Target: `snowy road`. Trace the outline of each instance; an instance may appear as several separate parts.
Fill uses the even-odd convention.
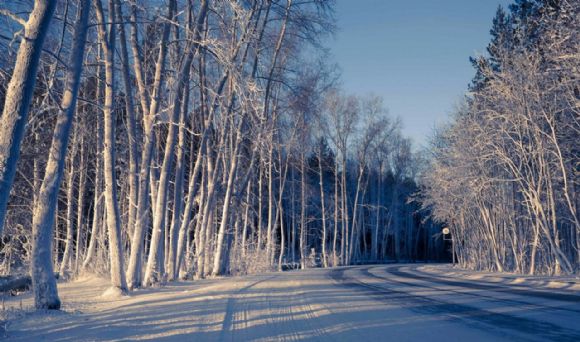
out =
[[[106,285],[93,279],[62,285],[60,289],[67,313],[28,314],[8,326],[7,339],[17,341],[152,340],[200,341],[291,340],[354,341],[501,341],[580,341],[580,292],[569,290],[552,290],[461,279],[424,272],[416,265],[374,265],[328,269],[320,269],[171,284],[163,288],[140,291],[119,300],[99,297]]]

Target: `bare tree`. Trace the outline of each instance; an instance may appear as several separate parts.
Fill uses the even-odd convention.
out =
[[[20,43],[15,65],[6,93],[0,127],[0,194],[0,234],[2,234],[10,191],[13,183],[20,151],[20,147],[25,131],[29,109],[32,98],[37,76],[37,71],[44,41],[57,4],[57,0],[37,0],[27,22],[11,14],[24,28],[24,35]]]
[[[67,148],[75,111],[84,53],[90,9],[90,5],[80,0],[79,5],[79,13],[75,28],[73,43],[71,50],[70,63],[66,73],[66,87],[61,100],[61,109],[58,114],[44,177],[38,196],[33,214],[33,249],[31,269],[36,309],[60,309],[60,304],[53,269],[51,251],[51,245],[53,233],[53,225],[55,221],[55,211],[59,187],[63,173]]]
[[[115,93],[114,86],[115,82],[114,73],[114,53],[116,37],[116,24],[106,24],[109,22],[105,18],[101,0],[95,0],[95,7],[97,16],[99,37],[100,41],[105,57],[105,90],[103,110],[104,120],[104,149],[103,153],[104,163],[105,197],[105,202],[107,210],[107,220],[109,244],[109,248],[111,263],[111,279],[112,285],[123,292],[127,292],[127,286],[123,263],[124,263],[121,236],[121,224],[118,199],[117,196],[117,183],[115,171],[115,118],[114,101]],[[115,16],[115,7],[112,0],[108,3],[109,17],[114,20]]]

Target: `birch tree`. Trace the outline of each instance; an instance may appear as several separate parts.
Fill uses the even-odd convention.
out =
[[[61,100],[61,109],[58,114],[53,136],[45,173],[33,214],[33,246],[31,270],[36,309],[59,309],[61,304],[58,295],[53,269],[51,240],[53,235],[53,225],[55,221],[55,210],[57,198],[63,172],[70,132],[74,117],[85,49],[85,45],[90,11],[90,5],[80,0],[78,12],[70,58],[70,63],[66,73],[66,87]]]
[[[9,12],[4,12],[23,26],[24,30],[10,81],[6,92],[0,126],[0,193],[4,194],[0,198],[0,235],[2,234],[10,191],[13,183],[21,147],[21,143],[24,135],[30,106],[37,77],[37,71],[44,41],[56,7],[57,0],[37,0],[31,13],[26,21]]]
[[[105,17],[101,0],[95,0],[95,8],[98,25],[98,30],[100,42],[105,56],[105,90],[103,110],[104,122],[104,144],[103,148],[105,191],[105,203],[107,210],[107,221],[109,244],[109,249],[111,264],[111,280],[112,286],[117,288],[122,292],[127,292],[127,287],[123,263],[124,265],[121,235],[121,224],[118,199],[117,196],[117,181],[115,171],[115,118],[114,99],[115,95],[114,58],[114,53],[116,38],[116,24],[109,24]],[[108,17],[114,20],[115,16],[115,7],[113,1],[109,1],[108,7],[109,13]]]

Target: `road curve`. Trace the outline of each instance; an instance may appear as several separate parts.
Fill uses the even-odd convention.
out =
[[[6,337],[11,341],[122,341],[145,340],[170,341],[448,341],[580,341],[580,293],[569,290],[545,290],[519,285],[509,285],[449,277],[433,273],[439,266],[430,267],[430,273],[424,272],[420,264],[389,264],[303,270],[250,276],[171,283],[161,288],[137,291],[124,298],[102,298],[102,291],[108,287],[108,280],[59,283],[59,291],[66,309],[59,313],[29,313],[12,320],[0,340]],[[21,304],[13,300],[7,303],[13,307],[33,305],[30,294]]]
[[[580,294],[569,292],[551,292],[517,286],[512,286],[466,281],[419,273],[416,266],[388,265],[384,266],[365,266],[350,268],[338,268],[330,271],[330,277],[339,284],[361,289],[377,299],[391,304],[395,303],[414,312],[418,315],[427,317],[440,316],[460,324],[464,330],[479,330],[496,334],[494,339],[529,340],[580,341]],[[450,329],[447,336],[453,340],[454,330]]]
[[[416,265],[403,265],[393,264],[332,268],[281,273],[250,287],[245,287],[237,293],[236,305],[229,307],[227,316],[234,317],[239,324],[228,324],[222,331],[220,340],[316,340],[325,341],[346,340],[433,340],[433,336],[441,340],[502,341],[580,341],[580,294],[569,291],[545,291],[523,286],[511,286],[449,278],[422,273]]]

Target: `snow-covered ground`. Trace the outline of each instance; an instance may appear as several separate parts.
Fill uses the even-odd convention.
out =
[[[445,265],[373,265],[328,269],[319,269],[187,282],[171,283],[164,287],[137,291],[126,297],[105,293],[108,285],[104,279],[90,278],[59,284],[59,292],[64,305],[61,312],[36,313],[31,310],[32,300],[30,295],[5,299],[6,312],[10,318],[3,337],[11,341],[111,341],[124,340],[226,341],[267,340],[378,341],[471,341],[532,340],[580,341],[580,294],[577,279],[570,278],[565,289],[542,289],[549,282],[532,282],[532,278],[512,284],[508,275],[505,281],[488,282],[489,275],[458,271]]]
[[[417,266],[417,271],[440,276],[459,278],[466,280],[472,280],[511,285],[522,285],[542,289],[560,289],[576,291],[580,291],[580,277],[562,276],[530,276],[512,273],[477,272],[467,270],[449,265],[432,265]]]

